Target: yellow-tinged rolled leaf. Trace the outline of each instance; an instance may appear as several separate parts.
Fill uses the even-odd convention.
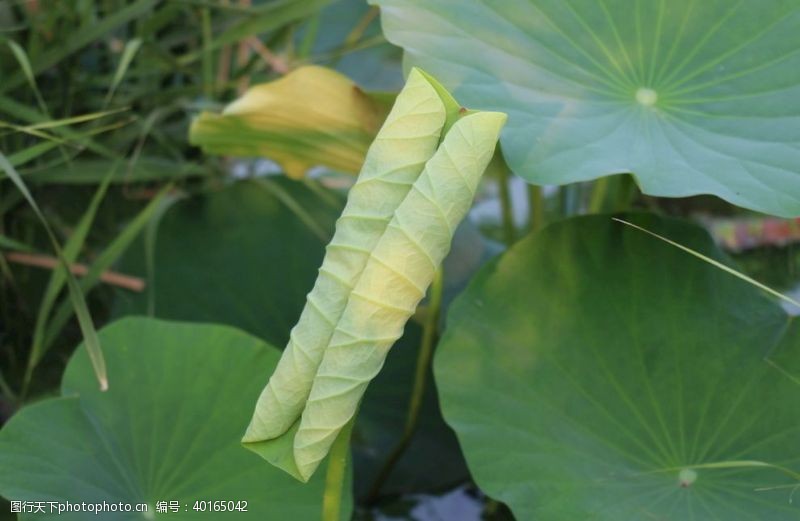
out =
[[[325,349],[347,303],[351,289],[357,282],[372,250],[384,233],[394,212],[422,171],[426,162],[436,150],[446,118],[445,106],[433,86],[418,72],[414,70],[370,149],[361,174],[349,193],[347,203],[337,223],[335,233],[328,247],[317,279],[297,324],[290,333],[290,340],[271,379],[259,398],[252,421],[243,439],[246,444],[273,439],[285,433],[300,416]]]
[[[504,113],[478,112],[463,117],[454,124],[414,185],[397,209],[384,234],[373,250],[359,280],[352,291],[316,374],[294,443],[294,457],[300,475],[307,480],[328,452],[338,433],[354,415],[368,384],[379,372],[392,345],[401,337],[406,323],[425,294],[439,265],[449,251],[454,232],[470,207],[480,179],[493,154],[500,130],[507,119]]]
[[[311,166],[323,165],[342,172],[357,173],[361,168],[370,145],[387,114],[389,107],[385,101],[362,91],[354,82],[337,72],[320,66],[303,66],[277,80],[252,87],[241,97],[226,107],[222,114],[205,112],[195,119],[190,130],[190,142],[208,153],[245,157],[267,157],[279,163],[290,177],[301,178]]]
[[[414,69],[386,123],[370,149],[366,164],[350,195],[316,282],[286,351],[257,404],[255,413],[243,441],[246,446],[304,482],[311,476],[341,430],[354,415],[367,385],[381,368],[389,349],[402,334],[403,328],[426,291],[439,264],[449,250],[453,232],[470,207],[479,180],[491,157],[506,116],[500,113],[478,112],[452,117],[459,112],[452,98],[433,79]]]

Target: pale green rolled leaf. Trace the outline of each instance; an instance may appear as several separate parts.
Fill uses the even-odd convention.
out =
[[[284,354],[261,396],[243,441],[247,447],[304,482],[309,479],[343,427],[353,418],[366,386],[380,369],[390,348],[401,335],[405,324],[426,292],[437,267],[448,251],[455,228],[467,212],[481,176],[492,155],[506,115],[498,113],[469,113],[465,116],[452,98],[437,82],[420,71],[412,70],[407,84],[367,155],[365,166],[349,196],[347,204],[328,249],[316,283]]]
[[[300,416],[325,348],[344,309],[351,290],[366,264],[369,253],[383,234],[396,207],[408,192],[437,146],[446,116],[445,107],[435,90],[421,74],[413,72],[369,151],[357,183],[350,190],[347,204],[338,222],[314,287],[310,293],[298,323],[291,331],[290,340],[272,378],[260,397],[243,442],[252,443],[275,438],[285,433]]]
[[[354,415],[368,384],[379,372],[391,347],[402,334],[406,323],[425,294],[437,268],[448,252],[455,229],[469,209],[480,179],[493,154],[500,130],[507,119],[504,113],[479,112],[465,116],[454,124],[408,195],[398,207],[384,234],[371,253],[362,274],[352,292],[315,377],[294,443],[294,457],[301,476],[308,479],[328,452],[338,433]]]

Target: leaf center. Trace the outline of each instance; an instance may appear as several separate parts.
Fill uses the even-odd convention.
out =
[[[678,478],[680,487],[687,488],[693,484],[696,480],[698,476],[696,471],[692,469],[682,469],[679,473]]]
[[[644,106],[653,106],[657,102],[658,98],[657,92],[652,89],[643,87],[636,90],[635,97],[637,102]]]

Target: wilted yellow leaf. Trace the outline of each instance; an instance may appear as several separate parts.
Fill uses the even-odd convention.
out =
[[[267,157],[279,163],[289,177],[298,178],[303,177],[310,166],[323,165],[341,172],[358,173],[370,144],[388,113],[390,103],[364,92],[350,79],[332,70],[318,66],[304,66],[277,80],[250,88],[244,95],[227,106],[221,114],[205,112],[195,119],[190,130],[190,142],[208,153],[245,157]]]

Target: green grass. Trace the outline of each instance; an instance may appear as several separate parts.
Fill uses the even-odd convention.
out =
[[[47,270],[8,261],[0,254],[0,318],[5,327],[0,339],[1,397],[13,409],[56,388],[66,356],[83,337],[89,337],[101,379],[103,370],[98,346],[93,344],[93,322],[103,325],[115,293],[98,280],[101,272],[110,269],[154,218],[168,193],[194,192],[226,181],[227,170],[220,158],[206,157],[186,142],[191,118],[203,108],[219,107],[242,93],[246,86],[276,78],[280,74],[247,43],[255,39],[290,66],[311,62],[333,62],[361,49],[388,44],[375,38],[378,26],[364,3],[323,0],[221,1],[195,0],[115,0],[36,2],[0,0],[0,160],[0,253],[28,249],[38,255],[54,255],[61,249],[63,263],[83,262],[91,268],[87,277],[77,281],[64,269]],[[332,3],[331,13],[345,4],[365,13],[351,20],[336,20],[320,28],[322,9]],[[340,41],[318,40],[318,34],[341,35]]]

